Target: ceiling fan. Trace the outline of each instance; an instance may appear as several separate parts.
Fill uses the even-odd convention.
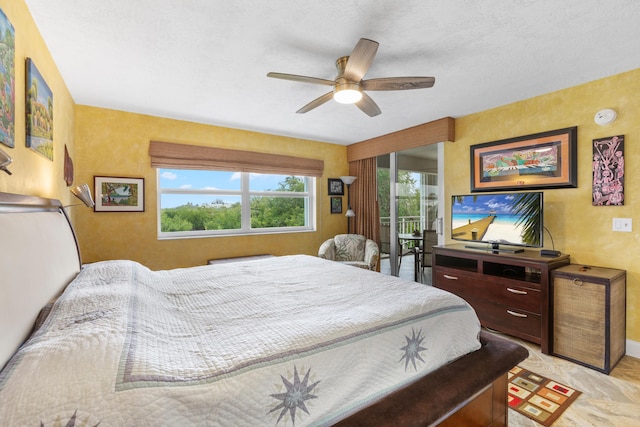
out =
[[[365,74],[374,60],[379,44],[372,40],[361,38],[349,56],[344,56],[337,59],[335,64],[338,71],[337,77],[333,80],[273,72],[269,72],[266,76],[281,79],[328,86],[332,86],[333,90],[317,98],[299,109],[296,113],[305,113],[325,103],[333,98],[338,102],[348,104],[355,104],[358,108],[371,117],[378,116],[381,112],[379,107],[364,91],[379,91],[402,90],[429,88],[435,84],[435,77],[392,77],[363,80]]]

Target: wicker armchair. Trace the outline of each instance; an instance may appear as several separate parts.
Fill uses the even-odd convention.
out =
[[[358,234],[340,234],[324,242],[319,248],[318,257],[335,261],[365,269],[376,271],[379,258],[379,249],[377,244],[372,240]]]

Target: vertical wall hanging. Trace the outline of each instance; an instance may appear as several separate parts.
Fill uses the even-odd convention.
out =
[[[26,64],[26,146],[53,161],[53,95],[51,90],[31,59],[27,57]]]
[[[0,142],[9,147],[13,148],[15,145],[15,32],[12,25],[4,13],[0,9]]]
[[[63,174],[64,180],[67,186],[71,186],[73,182],[74,178],[74,174],[73,161],[69,155],[68,150],[66,144],[64,146],[64,163]]]
[[[608,137],[593,140],[592,176],[592,204],[595,206],[614,205],[624,205],[624,135]]]

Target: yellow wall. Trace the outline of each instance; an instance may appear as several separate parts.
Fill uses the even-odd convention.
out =
[[[553,237],[556,249],[570,255],[573,263],[625,269],[627,273],[627,338],[640,342],[640,317],[638,311],[640,307],[640,201],[640,126],[640,68],[633,71],[479,113],[456,119],[456,143],[445,143],[445,200],[450,200],[450,195],[470,193],[470,145],[574,126],[578,127],[578,188],[545,190],[545,223]],[[625,140],[625,206],[591,206],[591,175],[592,139],[624,134]],[[597,126],[593,119],[596,112],[604,108],[614,108],[618,114],[617,121],[607,126]],[[612,232],[612,218],[633,218],[633,232]],[[550,242],[546,234],[544,246],[551,248]],[[449,219],[450,207],[446,206],[445,219]],[[450,225],[446,223],[445,230],[449,230]]]
[[[77,172],[79,182],[87,182],[93,189],[93,176],[141,177],[145,179],[145,212],[125,213],[97,212],[84,208],[75,208],[75,223],[84,262],[112,259],[134,259],[154,269],[165,269],[205,264],[210,259],[267,253],[278,255],[302,253],[316,255],[321,242],[337,233],[346,232],[347,221],[343,215],[331,215],[327,193],[327,178],[349,174],[345,146],[270,135],[84,106],[76,106]],[[148,151],[151,140],[273,153],[324,160],[324,176],[317,179],[317,232],[307,232],[236,237],[219,237],[167,240],[157,240],[157,221],[156,170],[150,167]]]
[[[0,191],[5,192],[28,194],[56,198],[67,204],[74,198],[68,190],[64,181],[63,171],[64,147],[66,143],[70,156],[74,159],[74,112],[75,104],[23,0],[0,0],[0,7],[14,27],[15,35],[15,148],[10,148],[0,143],[0,147],[15,160],[8,169],[14,174],[10,176],[0,171]],[[54,158],[53,162],[25,146],[26,137],[25,116],[25,62],[27,57],[32,59],[53,93],[54,111]]]

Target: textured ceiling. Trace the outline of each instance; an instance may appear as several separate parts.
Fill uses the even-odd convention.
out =
[[[305,1],[199,0],[25,0],[76,103],[150,115],[329,142],[346,145],[448,116],[458,117],[616,74],[640,67],[640,0],[486,0],[480,1],[446,0],[385,1],[379,0]],[[294,114],[299,108],[326,92],[328,87],[268,78],[266,74],[271,71],[335,79],[335,59],[349,54],[361,36],[380,42],[377,56],[365,77],[435,76],[435,87],[417,90],[369,93],[383,112],[372,119],[353,106],[329,102],[305,114]]]

